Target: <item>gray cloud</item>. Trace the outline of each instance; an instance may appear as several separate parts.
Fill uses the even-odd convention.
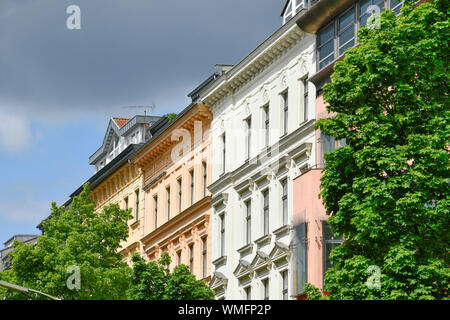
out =
[[[279,14],[284,1],[276,0],[104,0],[13,0],[2,1],[0,24],[0,108],[25,122],[34,119],[40,121],[68,121],[79,116],[106,117],[131,114],[133,110],[122,108],[129,105],[147,105],[155,102],[158,107],[155,113],[178,111],[188,104],[187,93],[211,74],[215,63],[236,63],[281,25]],[[66,7],[71,4],[80,5],[82,14],[82,30],[67,30],[66,25]]]

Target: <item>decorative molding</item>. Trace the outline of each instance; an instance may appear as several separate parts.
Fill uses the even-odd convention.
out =
[[[212,263],[216,268],[217,269],[223,265],[225,265],[227,261],[227,256],[222,256],[220,257],[212,262]]]
[[[272,235],[273,234],[268,234],[266,235],[265,235],[256,240],[255,241],[258,247],[259,248],[270,243]]]

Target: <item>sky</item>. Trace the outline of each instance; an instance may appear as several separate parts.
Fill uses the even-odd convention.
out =
[[[60,205],[66,201],[69,195],[93,175],[94,169],[88,162],[88,158],[101,146],[110,117],[129,117],[144,112],[127,106],[155,105],[152,114],[157,115],[182,111],[190,102],[187,94],[214,72],[214,64],[236,64],[282,25],[280,14],[285,0],[37,0],[0,0],[0,245],[15,234],[37,234],[36,225],[49,214],[52,200]],[[70,5],[78,5],[81,12],[81,30],[69,30],[65,24],[70,15],[65,12]]]

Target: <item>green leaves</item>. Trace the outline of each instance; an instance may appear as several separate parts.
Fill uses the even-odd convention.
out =
[[[168,253],[164,252],[158,261],[154,261],[146,263],[144,259],[137,254],[132,255],[133,269],[132,285],[128,292],[128,298],[132,300],[214,300],[214,293],[203,281],[195,279],[195,276],[190,273],[189,268],[185,265],[176,266],[172,272],[167,268],[170,264],[171,260]]]
[[[450,123],[449,82],[449,51],[450,27],[447,1],[434,0],[417,6],[406,5],[398,18],[388,10],[381,14],[381,30],[363,28],[358,32],[360,46],[347,51],[344,59],[336,64],[331,83],[324,86],[324,98],[328,105],[327,110],[336,116],[317,121],[316,128],[336,139],[346,139],[347,145],[326,154],[324,174],[321,180],[321,194],[333,232],[347,239],[343,245],[333,250],[332,257],[337,266],[327,272],[325,286],[332,299],[442,299],[448,296],[449,274],[450,177],[449,154]],[[380,268],[381,289],[368,289],[366,269],[373,265]]]
[[[43,222],[45,233],[39,237],[36,245],[16,242],[14,251],[11,255],[13,259],[12,269],[7,273],[8,280],[12,283],[42,291],[63,299],[125,299],[131,276],[131,270],[125,263],[121,262],[122,257],[118,252],[121,240],[126,240],[128,233],[128,227],[127,222],[131,217],[128,211],[122,210],[116,205],[105,206],[101,212],[94,212],[95,204],[90,197],[90,191],[87,184],[80,195],[74,198],[73,202],[68,210],[53,203],[50,218]],[[80,277],[81,283],[80,290],[72,290],[68,288],[67,281],[71,274],[67,272],[70,266],[77,266],[80,270]],[[25,298],[9,291],[6,293],[8,299]]]

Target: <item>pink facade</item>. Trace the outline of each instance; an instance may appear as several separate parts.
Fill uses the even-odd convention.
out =
[[[293,182],[294,202],[293,206],[294,210],[294,227],[296,231],[296,248],[298,248],[295,253],[296,260],[301,262],[296,264],[295,280],[296,292],[301,293],[303,289],[303,285],[307,282],[323,290],[323,285],[324,269],[326,265],[329,251],[325,247],[327,245],[329,250],[333,244],[327,244],[326,241],[330,235],[327,222],[328,217],[326,214],[322,201],[319,197],[320,189],[320,180],[324,163],[324,154],[327,150],[324,144],[329,143],[328,148],[334,149],[338,144],[332,139],[328,139],[321,134],[320,130],[316,130],[316,163],[313,167],[303,171]],[[333,114],[328,113],[321,93],[316,97],[316,119],[331,117]]]
[[[322,237],[323,233],[322,226],[322,222],[328,218],[322,203],[318,196],[320,191],[320,179],[322,175],[321,169],[313,169],[303,173],[295,179],[293,183],[294,201],[294,226],[298,226],[303,223],[306,225],[306,265],[306,281],[314,285],[319,288],[323,288],[323,252]],[[301,288],[297,288],[297,292],[301,291]]]

